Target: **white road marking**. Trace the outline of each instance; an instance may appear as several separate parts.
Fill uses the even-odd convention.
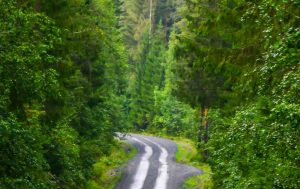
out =
[[[149,168],[150,164],[149,160],[153,153],[153,151],[151,147],[145,143],[135,138],[131,138],[134,140],[140,143],[145,146],[145,152],[143,156],[142,157],[137,170],[135,174],[134,179],[130,187],[130,189],[140,189],[143,187]]]
[[[159,158],[160,166],[158,172],[158,176],[156,180],[154,189],[167,189],[167,184],[169,176],[168,175],[168,165],[167,161],[168,153],[166,149],[159,144],[152,141],[146,138],[142,137],[144,139],[157,146],[161,151],[160,157]]]

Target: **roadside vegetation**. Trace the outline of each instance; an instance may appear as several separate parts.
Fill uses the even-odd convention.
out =
[[[122,176],[124,168],[125,168],[127,162],[134,157],[136,153],[136,149],[131,145],[124,142],[119,142],[117,146],[113,148],[111,154],[107,156],[103,157],[100,158],[93,166],[92,178],[89,182],[88,180],[87,189],[114,189],[117,185],[118,182]]]
[[[0,168],[0,188],[48,189],[57,188],[85,188],[87,182],[91,177],[94,163],[103,157],[109,156],[116,145],[114,141],[115,132],[126,129],[125,114],[123,110],[125,99],[127,57],[121,33],[118,26],[119,18],[117,12],[118,6],[113,0],[97,0],[93,1],[79,0],[74,1],[58,0],[0,0],[0,7]]]
[[[198,151],[194,142],[188,139],[177,137],[168,137],[172,140],[177,144],[178,149],[176,153],[176,162],[186,164],[197,168],[203,171],[203,174],[193,176],[184,181],[183,185],[182,186],[183,189],[209,189],[213,188],[213,184],[212,175],[211,169],[208,163],[204,163],[201,157],[202,155]]]

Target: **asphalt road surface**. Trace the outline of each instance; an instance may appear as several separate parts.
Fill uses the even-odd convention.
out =
[[[175,154],[177,150],[177,145],[173,142],[169,140],[161,138],[134,134],[126,135],[125,140],[133,145],[137,148],[137,154],[128,164],[124,171],[124,174],[122,178],[117,187],[117,189],[179,189],[184,179],[191,176],[204,173],[202,171],[193,167],[181,164],[175,163]]]

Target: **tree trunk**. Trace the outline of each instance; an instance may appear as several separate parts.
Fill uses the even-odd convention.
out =
[[[198,137],[198,142],[197,146],[199,150],[201,147],[202,137],[203,121],[204,109],[202,106],[199,111],[199,122]]]
[[[149,30],[150,34],[150,38],[151,37],[152,31],[152,12],[153,0],[150,0],[150,13],[149,17],[150,23],[150,32]]]
[[[208,141],[208,131],[209,127],[208,129],[209,125],[207,119],[208,112],[208,108],[205,108],[204,111],[204,117],[203,115],[204,119],[203,117],[204,121],[204,139],[203,139],[206,144]]]
[[[204,134],[203,139],[206,144],[208,141],[208,140],[209,124],[207,118],[208,112],[208,108],[204,108],[204,117],[203,115],[204,119],[203,117],[204,121]],[[208,157],[208,150],[205,148],[203,152],[203,157],[204,161],[206,161]]]

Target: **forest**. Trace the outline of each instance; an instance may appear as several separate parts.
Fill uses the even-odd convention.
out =
[[[109,156],[117,149],[121,149],[122,145],[116,138],[117,133],[139,133],[144,132],[159,136],[183,137],[192,140],[197,149],[198,160],[209,165],[212,172],[212,185],[207,188],[242,189],[296,189],[300,187],[300,0],[92,0],[0,0],[0,188],[6,189],[107,188],[96,182],[95,164]]]

